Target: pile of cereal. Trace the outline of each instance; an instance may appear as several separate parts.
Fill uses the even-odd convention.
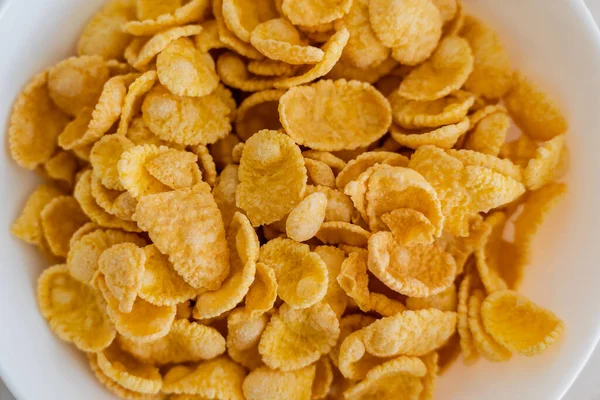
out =
[[[497,34],[480,20],[464,15],[460,0],[212,0],[112,0],[90,20],[79,39],[78,53],[33,77],[15,102],[8,133],[12,157],[20,166],[40,173],[48,182],[35,189],[12,228],[14,235],[40,248],[55,263],[40,275],[38,289],[39,308],[55,334],[87,354],[92,371],[107,388],[124,399],[320,399],[324,398],[367,399],[432,399],[437,376],[459,356],[469,365],[480,357],[495,362],[539,354],[560,337],[564,324],[554,314],[515,292],[533,252],[532,242],[547,213],[566,192],[565,184],[555,183],[567,170],[566,121],[553,101],[523,74],[514,71]],[[513,121],[522,134],[506,139]]]

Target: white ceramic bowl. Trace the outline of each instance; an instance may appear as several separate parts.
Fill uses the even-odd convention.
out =
[[[569,145],[572,157],[568,195],[544,226],[535,243],[534,263],[528,268],[521,290],[535,301],[554,310],[566,323],[566,332],[561,342],[542,355],[534,358],[514,357],[509,363],[493,364],[481,361],[468,369],[459,361],[441,378],[435,399],[475,399],[548,400],[561,398],[584,365],[600,335],[600,270],[597,265],[600,248],[600,131],[600,34],[581,0],[466,0],[467,10],[485,20],[499,31],[516,67],[530,75],[558,99],[570,122]],[[10,160],[4,138],[1,142],[0,173],[1,208],[0,213],[0,373],[18,400],[58,399],[107,399],[111,398],[91,376],[84,357],[72,347],[61,342],[51,333],[37,309],[35,292],[36,280],[45,265],[35,250],[9,235],[9,227],[30,192],[38,181],[31,172],[20,169]],[[4,133],[13,101],[22,87],[34,74],[73,53],[75,40],[86,21],[105,0],[0,0],[0,125]]]

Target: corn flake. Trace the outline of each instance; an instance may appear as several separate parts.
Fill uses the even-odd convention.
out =
[[[238,174],[239,166],[232,164],[225,167],[217,179],[212,193],[215,201],[220,211],[224,226],[228,227],[235,213],[240,210],[236,205],[236,194],[239,183]]]
[[[229,118],[230,108],[214,93],[201,97],[182,97],[174,95],[163,86],[157,85],[152,88],[145,98],[142,107],[144,121],[153,133],[161,139],[185,145],[208,144],[213,143],[227,135],[231,129]]]
[[[105,304],[100,294],[91,287],[78,281],[69,275],[69,271],[65,265],[55,265],[43,271],[38,279],[37,294],[40,311],[43,316],[48,322],[53,332],[61,339],[75,344],[79,349],[89,352],[97,352],[109,346],[115,337],[116,332],[107,315]]]
[[[435,308],[444,311],[457,311],[457,291],[455,286],[452,285],[443,291],[435,295],[420,298],[414,297],[408,297],[406,300],[406,307],[410,310],[415,310]]]
[[[369,278],[367,274],[367,255],[360,253],[352,253],[347,257],[342,264],[341,269],[337,277],[337,281],[339,285],[349,297],[353,299],[361,310],[361,311],[366,312],[370,311],[370,294],[368,286]]]
[[[315,186],[323,186],[333,188],[335,188],[336,183],[336,178],[332,170],[328,165],[321,161],[311,159],[305,157],[304,160],[307,171],[308,177],[308,183]]]
[[[317,246],[314,251],[318,254],[327,266],[328,274],[328,281],[327,292],[323,300],[323,302],[328,304],[337,315],[340,316],[344,313],[348,304],[348,297],[337,279],[341,272],[343,263],[345,262],[346,257],[343,250],[330,246]]]
[[[468,150],[473,150],[481,153],[493,155],[498,155],[506,137],[510,124],[510,119],[506,113],[498,112],[487,116],[482,119],[476,124],[474,129],[469,133],[463,147]]]
[[[291,399],[304,400],[310,400],[311,396],[313,381],[318,378],[315,365],[309,365],[305,367],[291,371],[283,371],[273,370],[266,367],[259,368],[251,372],[244,381],[243,388],[244,395],[247,400],[260,400],[268,398],[275,400],[287,400]]]
[[[409,208],[398,208],[390,212],[382,214],[380,217],[382,221],[391,231],[395,241],[402,245],[423,244],[432,243],[434,239],[436,228],[428,218],[422,212]]]
[[[377,140],[384,135],[391,123],[391,110],[388,102],[375,88],[368,84],[355,81],[348,82],[344,80],[332,81],[324,80],[311,85],[294,88],[281,97],[279,108],[280,118],[286,131],[298,144],[305,145],[317,150],[327,151],[349,149],[354,149],[360,146],[366,146]],[[326,106],[337,112],[333,113],[322,113],[322,108]],[[313,122],[307,125],[307,121]]]
[[[479,355],[478,350],[475,345],[473,335],[471,332],[469,325],[469,318],[468,314],[469,300],[473,283],[472,282],[473,278],[471,274],[466,273],[459,286],[457,298],[457,331],[459,335],[459,343],[463,361],[467,365],[473,364],[478,359]]]
[[[365,152],[348,162],[344,168],[339,173],[336,178],[336,185],[338,188],[343,190],[348,183],[355,180],[364,172],[375,164],[385,164],[393,166],[397,166],[406,167],[408,164],[408,158],[400,154],[384,151],[374,151],[372,152]]]
[[[71,189],[75,179],[75,174],[78,168],[77,158],[69,152],[64,151],[60,151],[54,155],[54,156],[44,163],[43,168],[46,175],[51,179],[55,180]]]
[[[146,162],[144,166],[148,173],[164,185],[172,189],[177,189],[189,187],[201,181],[202,174],[197,163],[197,156],[191,152],[172,149],[168,149],[167,151],[160,153]]]
[[[328,270],[326,265],[318,254],[311,252],[309,246],[289,239],[274,239],[261,247],[260,254],[260,261],[274,270],[277,282],[277,288],[279,297],[293,308],[304,308],[309,307],[323,299],[327,292]]]
[[[335,344],[339,335],[339,320],[331,308],[326,304],[319,303],[305,309],[294,309],[285,304],[280,307],[278,311],[271,319],[260,339],[259,352],[262,356],[263,362],[270,368],[288,371],[304,367],[318,360],[322,355],[327,353]]]
[[[54,198],[49,202],[45,206],[39,215],[44,238],[53,254],[62,257],[66,257],[69,251],[70,241],[73,234],[82,226],[90,220],[81,209],[76,199],[70,196],[61,196]]]
[[[402,97],[413,100],[436,100],[448,95],[463,86],[473,68],[473,56],[467,41],[457,36],[449,36],[444,38],[428,60],[411,71],[401,84],[397,92]]]
[[[26,86],[15,102],[10,119],[8,130],[8,139],[11,156],[19,166],[32,170],[38,166],[50,160],[57,146],[57,139],[67,124],[68,118],[53,102],[49,93],[49,73],[44,71],[33,78]]]
[[[181,38],[169,44],[165,50],[158,54],[156,63],[158,78],[161,84],[174,94],[178,96],[185,96],[200,97],[209,94],[215,90],[219,82],[219,78],[216,73],[215,64],[210,54],[201,52],[195,48],[194,44],[189,38]]]
[[[278,108],[279,100],[286,91],[280,90],[267,90],[258,92],[252,94],[242,101],[238,109],[235,122],[236,130],[236,134],[244,141],[248,140],[253,134],[263,129],[276,130],[281,129],[281,124],[279,120]]]
[[[258,349],[260,338],[269,320],[266,314],[251,316],[245,309],[239,308],[232,311],[227,318],[227,350],[230,357],[234,360],[250,370],[255,370],[263,365]]]
[[[107,377],[113,380],[118,384],[126,389],[142,393],[154,394],[159,392],[162,386],[162,378],[158,369],[152,365],[143,363],[126,353],[115,344],[102,351],[97,354],[97,362],[98,366]]]
[[[527,356],[532,356],[541,353],[561,336],[564,329],[564,324],[554,313],[537,305],[525,297],[514,292],[506,290],[497,292],[487,297],[481,306],[481,316],[484,328],[496,341],[508,349]]]
[[[212,10],[216,21],[219,38],[222,43],[228,48],[232,49],[237,53],[252,60],[260,60],[265,57],[250,44],[237,37],[228,27],[224,19],[223,8],[223,0],[214,0],[212,3]]]
[[[565,135],[558,135],[546,142],[536,150],[531,160],[529,161],[524,174],[526,186],[530,190],[536,190],[560,177],[560,173],[564,173],[568,156],[566,146]]]
[[[119,172],[117,168],[117,164],[123,153],[133,147],[135,143],[123,136],[117,135],[107,135],[95,143],[90,154],[90,162],[93,168],[93,172],[95,177],[99,178],[101,182],[106,188],[120,191],[125,190],[119,179]]]
[[[324,219],[327,206],[327,198],[325,194],[319,192],[315,192],[306,197],[291,211],[286,220],[286,233],[288,237],[299,242],[305,241],[315,236],[319,230]]]
[[[209,150],[216,167],[220,170],[224,170],[228,165],[232,163],[232,151],[235,146],[240,143],[240,139],[234,134],[228,134],[228,135],[209,146]]]
[[[475,290],[469,299],[468,306],[468,318],[469,328],[471,332],[475,346],[479,354],[488,360],[494,362],[501,362],[510,360],[512,356],[511,351],[510,351],[492,338],[484,327],[480,310],[485,296],[481,290]]]
[[[59,108],[66,113],[72,116],[77,116],[80,112],[86,108],[93,108],[101,94],[105,83],[110,78],[109,71],[102,57],[98,56],[83,56],[79,57],[72,57],[62,61],[50,69],[48,73],[47,84],[50,97]]]
[[[296,66],[280,61],[268,59],[262,60],[252,60],[248,63],[247,67],[249,72],[255,75],[269,77],[285,77],[290,76],[294,74],[297,68]]]
[[[168,335],[154,341],[144,343],[132,340],[120,335],[117,340],[121,348],[129,353],[144,363],[163,365],[167,364],[187,362],[193,362],[215,358],[225,352],[226,344],[225,339],[215,328],[195,322],[191,322],[186,319],[174,320]]]
[[[307,177],[303,158],[297,145],[286,135],[277,131],[262,130],[255,134],[246,142],[240,163],[239,172],[239,185],[236,192],[236,205],[245,211],[253,226],[268,224],[279,220],[290,212],[302,199],[306,186]]]
[[[160,155],[173,151],[166,146],[144,145],[138,145],[127,150],[122,153],[117,164],[117,168],[119,175],[119,180],[122,185],[134,198],[139,199],[143,196],[169,191],[171,189],[151,174],[146,165]]]
[[[205,16],[210,8],[210,1],[206,0],[192,0],[170,13],[159,15],[155,18],[138,21],[131,21],[123,25],[124,31],[133,35],[142,36],[153,35],[163,30],[170,28],[174,26],[183,25],[193,22],[197,22]]]
[[[345,378],[355,380],[362,380],[366,378],[367,373],[375,367],[382,364],[390,359],[389,357],[378,357],[367,353],[363,342],[362,335],[362,329],[351,333],[343,340],[339,349],[338,366],[340,371]]]
[[[368,241],[371,235],[368,231],[362,228],[361,226],[346,222],[338,221],[332,221],[328,222],[324,222],[315,236],[324,243],[329,244],[345,244],[360,247],[366,247]]]
[[[28,243],[42,246],[44,240],[44,232],[42,222],[41,215],[45,207],[55,199],[63,195],[60,190],[50,185],[39,185],[29,197],[19,216],[14,222],[11,227],[12,234]]]
[[[196,35],[200,33],[203,28],[199,25],[187,25],[185,26],[180,26],[167,29],[156,34],[141,47],[138,56],[133,65],[137,69],[143,69],[159,54],[163,52],[170,44],[181,38]]]
[[[217,290],[229,272],[227,243],[221,215],[206,183],[201,183],[190,188],[179,189],[169,192],[143,196],[139,202],[133,217],[142,229],[147,232],[158,249],[164,254],[168,255],[176,271],[192,286],[196,288],[204,287],[210,290]]]
[[[329,0],[325,2],[313,0],[304,0],[300,1],[288,0],[283,0],[281,4],[281,9],[283,13],[293,24],[297,25],[314,26],[328,23],[334,21],[348,13],[353,2],[348,0],[336,1]]]
[[[246,295],[245,300],[245,308],[250,312],[250,316],[253,317],[264,314],[264,313],[272,309],[277,297],[278,287],[275,272],[272,268],[261,262],[256,263],[256,271],[255,278]]]

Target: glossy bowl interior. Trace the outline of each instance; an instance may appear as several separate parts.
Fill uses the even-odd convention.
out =
[[[515,356],[509,363],[492,364],[482,360],[468,369],[459,361],[442,377],[436,391],[436,399],[545,399],[560,399],[585,363],[600,335],[600,270],[597,266],[600,235],[600,155],[600,34],[581,0],[465,0],[468,11],[484,19],[499,31],[516,67],[531,76],[558,99],[570,121],[569,143],[572,165],[568,178],[569,194],[547,221],[535,242],[534,263],[528,268],[521,290],[537,302],[552,309],[565,321],[567,329],[562,341],[541,356],[530,358]],[[83,355],[55,338],[38,312],[35,299],[36,279],[46,264],[35,250],[12,237],[8,228],[38,180],[31,172],[20,169],[9,159],[6,140],[0,141],[0,187],[2,192],[0,214],[0,374],[19,400],[35,400],[44,398],[97,400],[113,398],[93,379]],[[74,43],[85,22],[105,0],[0,0],[0,128],[4,133],[12,103],[23,85],[37,72],[74,52]]]

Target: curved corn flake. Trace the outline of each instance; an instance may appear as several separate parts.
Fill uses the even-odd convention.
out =
[[[240,139],[234,134],[228,134],[228,135],[209,146],[209,150],[216,167],[221,171],[225,169],[228,165],[232,163],[232,151],[235,146],[240,143]]]
[[[370,354],[380,357],[385,357],[401,355],[408,355],[419,356],[424,355],[440,347],[455,332],[457,316],[455,312],[446,312],[435,309],[427,309],[414,311],[408,310],[393,316],[383,318],[362,329],[362,339],[366,349]]]
[[[285,19],[279,18],[263,22],[257,26],[252,32],[250,41],[257,50],[270,59],[284,62],[292,65],[315,64],[321,61],[324,56],[324,52],[319,48],[307,45],[301,38],[300,34],[292,24]]]
[[[367,191],[365,197],[366,207],[365,212],[371,231],[386,229],[386,224],[380,219],[382,215],[400,208],[408,208],[421,212],[431,223],[435,229],[435,235],[440,236],[444,222],[441,205],[435,190],[418,172],[404,167],[387,167],[373,172],[370,176],[367,183]]]
[[[367,272],[367,255],[360,253],[352,253],[344,261],[337,277],[337,281],[339,285],[349,297],[353,299],[361,310],[361,311],[366,312],[370,311],[370,294],[368,286],[369,278]]]
[[[510,115],[518,127],[522,129],[525,134],[535,140],[548,140],[567,131],[568,124],[564,116],[556,103],[534,83],[520,72],[515,72],[513,79],[513,84],[512,88],[504,97],[504,101]]]
[[[351,221],[355,211],[353,207],[352,202],[348,196],[341,192],[332,188],[323,186],[307,186],[306,193],[309,194],[317,192],[324,193],[327,197],[328,201],[324,222],[332,222],[336,221],[341,222],[349,222]]]
[[[145,163],[144,166],[148,173],[164,185],[172,189],[177,189],[189,187],[201,181],[202,174],[197,163],[197,156],[191,152],[170,149],[165,152],[160,153]]]
[[[372,311],[377,313],[384,317],[392,316],[407,310],[403,303],[397,300],[390,298],[383,294],[377,293],[370,293],[370,307]]]
[[[463,362],[467,365],[473,364],[478,359],[479,354],[474,342],[473,335],[469,327],[468,314],[468,306],[469,298],[471,294],[472,282],[473,279],[471,274],[466,273],[460,284],[457,299],[457,331],[461,340],[459,341]]]
[[[42,212],[47,205],[54,199],[64,195],[61,191],[53,186],[44,184],[39,186],[31,193],[20,214],[11,226],[11,232],[12,234],[28,243],[41,246],[44,241],[44,234],[41,217]]]
[[[505,51],[499,38],[495,31],[480,21],[470,16],[466,16],[460,34],[464,38],[468,41],[473,52],[474,60],[473,72],[469,77],[465,84],[466,88],[476,94],[484,97],[488,99],[496,99],[502,97],[510,89],[513,77],[513,73],[510,61],[508,55]]]
[[[311,150],[305,150],[302,154],[305,158],[309,158],[318,161],[320,161],[328,165],[334,172],[336,174],[345,168],[347,162],[342,159],[327,151]]]
[[[91,287],[80,282],[71,277],[66,265],[55,265],[43,271],[38,279],[37,290],[38,305],[42,315],[48,322],[53,332],[61,339],[75,344],[79,349],[89,352],[97,352],[109,346],[115,337],[116,332],[106,313],[106,307],[101,295]]]
[[[38,166],[50,160],[57,146],[59,136],[68,123],[68,118],[53,102],[49,93],[48,81],[49,73],[44,71],[33,78],[25,87],[14,103],[8,129],[8,139],[11,156],[19,166],[32,170]]]
[[[277,282],[277,288],[279,297],[293,308],[304,308],[312,306],[324,298],[327,292],[328,274],[327,266],[318,254],[311,252],[309,246],[289,239],[278,238],[270,241],[260,248],[260,261],[274,270]]]
[[[131,21],[123,25],[124,31],[137,36],[142,36],[153,35],[171,27],[179,25],[183,25],[201,20],[207,14],[210,7],[210,1],[206,0],[191,0],[184,5],[176,9],[172,12],[159,15],[155,18],[138,21]]]
[[[209,52],[210,50],[221,49],[225,49],[229,47],[220,40],[218,30],[217,21],[213,19],[209,20],[202,23],[203,30],[199,34],[194,37],[196,47],[202,52],[205,53]]]
[[[119,310],[119,301],[111,292],[105,280],[104,275],[100,273],[95,276],[95,283],[102,294],[107,304],[107,312],[117,331],[121,335],[131,340],[139,342],[152,342],[165,336],[169,333],[175,317],[176,311],[176,306],[157,306],[147,302],[141,298],[137,298],[134,302],[131,312],[125,314]]]
[[[288,237],[299,242],[305,241],[315,236],[319,230],[324,219],[327,206],[327,198],[325,194],[318,192],[309,195],[302,200],[289,214],[286,220],[286,233]]]
[[[304,160],[307,171],[308,177],[308,183],[315,186],[324,186],[332,188],[335,188],[335,176],[331,168],[326,164],[324,162],[305,157]]]
[[[380,218],[387,226],[392,233],[395,241],[402,245],[425,244],[433,242],[436,229],[432,223],[422,212],[409,208],[398,208],[390,212],[382,214]]]
[[[450,233],[459,236],[466,236],[468,232],[468,219],[474,213],[472,201],[468,191],[464,186],[465,176],[465,169],[463,164],[458,160],[448,155],[441,149],[431,146],[422,146],[413,154],[408,166],[420,173],[436,190],[441,205],[444,218],[444,229]]]
[[[96,353],[87,353],[89,364],[97,380],[111,392],[120,398],[132,400],[163,400],[165,397],[161,394],[146,394],[133,391],[125,388],[110,378],[99,368],[97,360],[98,354]]]
[[[250,44],[237,37],[228,27],[224,19],[223,8],[223,0],[212,0],[212,10],[216,21],[219,38],[222,43],[228,48],[230,48],[240,55],[253,60],[260,60],[265,57]]]
[[[337,367],[339,367],[340,348],[345,339],[352,333],[361,329],[367,326],[376,320],[374,317],[367,315],[357,314],[344,315],[340,320],[340,334],[336,344],[328,354],[333,364]]]
[[[475,250],[475,262],[478,273],[485,288],[487,293],[492,293],[499,290],[503,290],[507,289],[507,285],[500,274],[500,263],[499,244],[502,239],[506,221],[505,213],[495,212],[488,216],[485,220],[484,236],[482,244]]]
[[[307,69],[300,75],[291,77],[278,79],[274,82],[274,86],[279,89],[286,89],[305,84],[313,81],[328,74],[340,58],[343,50],[348,40],[349,36],[348,30],[344,28],[335,33],[331,37],[323,46],[324,55],[321,61]]]
[[[48,92],[50,97],[59,108],[66,113],[72,116],[77,116],[80,112],[86,108],[92,108],[96,103],[102,92],[104,84],[110,78],[109,71],[102,57],[98,56],[82,56],[80,57],[73,57],[66,59],[49,69],[47,78]]]
[[[454,279],[457,265],[451,255],[434,244],[419,244],[408,247],[396,243],[391,232],[379,232],[372,235],[369,241],[369,255],[368,268],[377,278],[390,288],[399,293],[414,297],[424,297],[436,294],[441,292],[451,285]]]
[[[480,309],[485,297],[484,293],[480,290],[475,290],[469,298],[468,307],[468,322],[475,346],[479,354],[488,360],[494,362],[501,362],[510,360],[512,356],[511,351],[496,341],[490,336],[483,323]],[[528,319],[528,322],[531,323],[532,321]],[[512,315],[513,319],[516,316]],[[532,315],[527,315],[528,318]]]
[[[66,257],[69,251],[71,237],[77,230],[89,221],[88,217],[81,209],[76,199],[71,196],[60,196],[54,198],[45,205],[39,216],[44,237],[49,247],[53,254],[62,257]]]
[[[114,245],[122,243],[132,243],[139,246],[145,246],[145,240],[138,235],[117,230],[96,229],[90,231],[79,239],[71,243],[67,259],[67,264],[70,274],[76,279],[84,283],[90,284],[98,268],[98,262],[102,253],[109,248]]]
[[[133,125],[134,118],[140,111],[143,99],[157,81],[157,74],[155,70],[150,70],[141,75],[129,85],[128,90],[123,103],[122,112],[117,131],[117,134],[122,136],[130,133],[129,132],[130,124]]]
[[[472,200],[472,206],[475,211],[487,212],[492,209],[505,205],[515,200],[525,193],[525,186],[521,183],[512,178],[484,167],[476,166],[466,166],[464,170],[465,174],[465,181],[464,185]]]
[[[250,312],[250,316],[253,317],[261,315],[272,309],[277,297],[278,287],[275,272],[272,268],[261,262],[256,263],[256,269],[255,278],[246,295],[245,302],[245,308]]]
[[[227,230],[227,242],[229,250],[229,274],[222,283],[218,290],[200,294],[196,300],[194,318],[201,319],[216,317],[233,308],[242,301],[254,279],[256,268],[256,264],[259,254],[259,243],[258,238],[247,217],[240,213],[236,213],[233,218]]]
[[[443,291],[435,295],[420,298],[414,297],[408,297],[406,300],[406,307],[410,310],[417,310],[434,308],[443,311],[457,311],[457,291],[455,286],[452,285]]]
[[[423,390],[420,395],[419,400],[429,400],[433,399],[436,384],[436,380],[439,372],[439,368],[438,363],[439,357],[438,352],[433,352],[421,358],[426,367],[427,371],[424,377],[422,378]]]
[[[225,236],[225,231],[218,208],[210,192],[210,187],[202,182],[192,187],[174,190],[170,192],[148,195],[141,198],[133,216],[143,230],[147,232],[158,249],[164,254],[168,255],[176,270],[192,287],[213,290],[218,289],[229,272],[229,253]]]
[[[374,66],[366,68],[359,68],[354,66],[348,62],[344,61],[343,54],[342,57],[327,74],[325,77],[328,79],[338,80],[336,79],[357,80],[373,84],[381,79],[393,70],[398,64],[394,59],[388,58],[382,62]]]
[[[383,400],[392,400],[397,398],[400,393],[403,399],[419,400],[423,390],[422,378],[427,375],[427,367],[418,357],[411,357],[401,356],[377,366],[368,372],[365,379],[351,387],[344,392],[344,398],[350,400],[365,400],[375,398]]]
[[[317,379],[315,364],[291,371],[283,371],[273,370],[266,367],[259,368],[251,372],[244,381],[243,386],[244,397],[248,400],[260,400],[268,398],[275,400],[310,400],[311,396],[313,380]]]
[[[402,97],[413,100],[435,100],[443,97],[462,87],[473,69],[473,56],[467,41],[457,36],[449,36],[444,38],[428,60],[411,71],[401,84],[397,92]]]
[[[369,168],[376,164],[385,164],[395,166],[406,167],[409,161],[408,158],[400,154],[384,151],[373,151],[371,152],[365,152],[349,162],[336,177],[336,184],[338,188],[343,190],[348,183],[355,180],[364,172]]]
[[[447,23],[453,20],[457,13],[459,5],[457,3],[461,0],[432,0],[433,4],[437,7],[440,12],[441,17],[443,22]]]
[[[260,338],[269,320],[266,314],[252,316],[245,309],[239,308],[232,311],[227,318],[227,350],[230,357],[234,360],[250,370],[255,370],[263,365],[258,349]]]
[[[239,183],[238,174],[239,167],[234,164],[229,164],[223,170],[217,179],[212,194],[221,214],[224,227],[228,227],[235,213],[240,210],[236,205],[236,194]]]
[[[106,376],[114,381],[126,389],[142,393],[155,394],[159,392],[162,386],[162,378],[158,369],[152,365],[143,363],[126,353],[115,344],[97,354],[97,360],[98,366]]]
[[[304,367],[318,360],[320,356],[327,353],[335,344],[339,335],[339,320],[331,308],[326,304],[319,303],[305,309],[294,309],[285,304],[280,307],[277,314],[272,317],[261,337],[259,345],[259,352],[262,356],[263,362],[270,368],[288,371]]]
[[[366,378],[367,373],[375,367],[389,360],[389,357],[378,357],[367,353],[363,342],[362,335],[362,329],[349,334],[341,343],[339,350],[338,363],[338,367],[343,376],[348,379],[357,380],[362,380]]]
[[[478,166],[485,167],[508,177],[515,179],[516,181],[523,182],[524,179],[523,174],[523,170],[520,166],[513,164],[509,159],[501,159],[493,155],[485,154],[471,150],[459,150],[449,149],[447,153],[462,162],[466,166]]]
[[[353,1],[346,0],[338,1],[326,0],[328,1],[306,0],[297,1],[291,0],[283,0],[281,4],[281,11],[293,24],[298,25],[314,26],[328,23],[336,20],[348,13]]]
[[[486,298],[481,306],[481,318],[485,329],[493,339],[508,349],[527,356],[532,356],[541,353],[561,336],[564,329],[564,324],[555,314],[548,310],[539,306],[524,296],[520,295],[513,291],[506,290],[496,292]]]
[[[395,91],[388,97],[392,110],[393,119],[401,128],[410,129],[427,128],[437,128],[445,125],[456,124],[464,120],[475,101],[475,96],[469,92],[457,90],[442,98],[428,101],[411,100],[401,97]]]
[[[272,77],[278,77],[289,76],[293,75],[297,68],[296,66],[280,61],[268,59],[262,60],[250,60],[247,66],[249,72],[255,75],[261,76]]]
[[[340,273],[342,266],[346,257],[343,250],[330,246],[317,246],[314,251],[321,257],[327,267],[328,275],[328,282],[326,294],[322,301],[328,304],[337,315],[340,316],[344,313],[348,304],[348,297],[338,282],[337,278]]]
[[[201,97],[182,97],[174,95],[163,86],[157,85],[152,88],[145,98],[142,107],[144,121],[153,133],[161,139],[185,145],[208,144],[216,142],[230,132],[231,126],[229,119],[230,108],[214,93]]]
[[[189,147],[189,151],[190,151],[198,156],[198,163],[204,181],[210,185],[213,189],[216,183],[217,175],[216,165],[208,149],[205,145],[197,145]]]
[[[237,115],[237,106],[236,101],[233,96],[233,94],[230,89],[225,86],[221,83],[219,84],[213,93],[216,96],[228,107],[230,111],[229,116],[229,121],[234,122]]]
[[[118,228],[132,232],[139,232],[140,229],[135,222],[122,219],[105,211],[96,201],[92,194],[92,171],[88,170],[80,177],[75,187],[73,196],[76,198],[85,214],[94,222],[101,226],[108,228]]]
[[[280,119],[286,131],[296,143],[310,147],[314,149],[327,151],[347,149],[351,150],[361,146],[367,146],[382,137],[386,132],[391,123],[391,113],[389,103],[375,88],[368,84],[355,81],[348,82],[344,80],[333,81],[323,80],[309,86],[304,86],[291,89],[281,97],[279,107]],[[323,113],[322,108],[326,106],[339,111],[335,113]]]
[[[567,151],[565,135],[558,135],[546,142],[536,150],[531,160],[529,161],[524,173],[525,182],[529,190],[536,190],[560,177],[560,174],[564,172],[565,166],[560,164],[566,164]]]
[[[132,221],[132,216],[135,210],[138,201],[132,197],[128,192],[122,192],[109,189],[105,187],[95,175],[92,175],[91,189],[92,195],[98,206],[99,206],[106,212],[126,221]]]
[[[60,151],[43,164],[43,171],[49,178],[57,181],[64,186],[72,189],[75,179],[75,174],[79,166],[76,157],[67,151]]]
[[[187,38],[181,38],[167,45],[165,50],[158,54],[156,64],[158,78],[161,84],[174,94],[180,96],[185,96],[200,97],[209,94],[215,90],[219,82],[219,78],[215,69],[215,64],[211,56],[207,53],[203,53],[196,49],[193,42]]]
[[[333,221],[329,222],[324,222],[315,236],[324,243],[329,244],[345,244],[360,247],[366,247],[371,234],[360,226],[350,223],[338,221]]]
[[[158,306],[167,305],[174,305],[193,298],[200,292],[187,283],[183,279],[175,270],[172,264],[169,262],[168,257],[162,254],[155,245],[149,245],[144,248],[146,258],[144,268],[142,282],[138,292],[138,296],[147,301]]]
[[[227,52],[220,55],[217,61],[217,72],[224,83],[231,87],[248,92],[256,92],[268,90],[273,88],[275,80],[275,78],[269,77],[257,77],[250,74],[247,69],[247,66],[242,58],[236,54],[231,52]]]
[[[498,155],[503,144],[510,126],[510,119],[506,113],[498,112],[487,116],[482,119],[476,124],[474,129],[469,133],[463,146],[466,150],[473,150],[481,153],[493,155]]]
[[[123,57],[129,65],[133,66],[137,60],[141,49],[148,41],[150,37],[134,37],[125,49],[123,53]],[[149,67],[145,67],[144,70],[148,68]]]
[[[555,205],[565,196],[567,189],[565,184],[552,183],[530,193],[522,211],[514,222],[514,242],[517,246],[519,253],[519,262],[518,269],[530,263],[533,241],[546,216]],[[521,277],[517,276],[517,283]]]
[[[117,164],[123,153],[133,147],[134,143],[126,137],[118,135],[107,135],[95,143],[90,154],[90,160],[93,170],[94,176],[100,179],[102,185],[109,189],[121,191],[125,190],[119,178],[119,172],[117,168]]]
[[[133,65],[137,69],[143,69],[159,54],[165,50],[171,43],[181,38],[196,35],[202,31],[202,27],[199,25],[187,25],[185,26],[180,26],[167,29],[156,34],[141,47],[138,56]]]
[[[243,142],[239,142],[232,150],[232,162],[238,164],[240,163],[243,152],[244,146],[245,148],[245,143]]]
[[[240,366],[226,357],[223,356],[218,358],[201,363],[195,367],[175,366],[169,370],[163,379],[163,392],[168,393],[187,394],[207,398],[237,400],[243,400],[244,396],[242,390],[242,385],[247,372]]]
[[[58,143],[60,147],[66,150],[73,150],[78,157],[79,155],[74,149],[84,149],[88,147],[91,149],[92,143],[85,144],[81,146],[75,146],[75,144],[85,136],[89,125],[92,119],[93,108],[86,107],[71,121],[67,124],[61,133],[58,138]],[[89,158],[80,157],[86,160]]]
[[[403,128],[393,125],[391,129],[391,135],[394,140],[405,147],[416,149],[422,146],[433,145],[440,148],[449,149],[453,147],[461,136],[466,133],[470,126],[469,118],[466,118],[455,124],[446,125],[442,127],[431,130],[432,129],[407,130]]]
[[[238,174],[240,182],[236,192],[236,205],[243,209],[254,226],[268,224],[279,220],[290,212],[302,199],[306,186],[307,177],[303,158],[297,145],[286,135],[277,131],[262,130],[253,135],[246,143],[243,151]]]
[[[254,2],[247,0],[223,0],[222,8],[224,21],[229,29],[241,40],[245,42],[250,42],[251,34],[257,26],[264,22],[279,17],[273,0],[262,0],[258,2]]]
[[[138,145],[122,153],[117,164],[117,168],[119,175],[119,179],[124,188],[135,198],[138,199],[145,195],[169,191],[171,189],[155,177],[146,169],[146,165],[158,156],[176,150],[172,150],[165,146],[158,147],[154,145]]]
[[[235,122],[236,129],[236,133],[242,141],[246,141],[255,133],[263,129],[276,130],[281,129],[281,124],[279,120],[278,108],[279,100],[286,91],[280,90],[267,90],[258,92],[252,94],[243,100],[238,109]]]
[[[114,245],[104,251],[98,259],[98,270],[103,274],[107,286],[115,298],[119,301],[118,305],[119,311],[125,313],[132,312],[133,304],[142,285],[146,256],[143,250],[134,244],[126,242]]]
[[[129,43],[131,38],[127,33],[123,32],[122,26],[129,21],[135,19],[135,3],[130,1],[115,0],[110,2],[99,11],[88,21],[79,38],[77,45],[77,52],[79,56],[88,55],[97,55],[107,59],[117,59],[121,57],[125,48]]]
[[[389,56],[390,50],[379,41],[375,35],[371,26],[369,18],[369,0],[354,0],[348,13],[341,18],[335,21],[335,26],[336,30],[347,28],[350,34],[350,37],[342,55],[342,59],[352,65],[362,69],[377,66],[386,60]]]
[[[69,247],[72,247],[74,243],[81,239],[81,238],[89,233],[93,232],[97,230],[102,229],[100,226],[93,222],[87,222],[77,230],[74,232],[70,239],[69,243]]]
[[[224,353],[226,348],[226,342],[222,335],[214,328],[195,322],[191,322],[186,319],[174,320],[168,335],[154,341],[143,343],[132,340],[122,336],[117,336],[120,347],[144,363],[163,365],[168,364],[200,361],[214,358]]]
[[[136,2],[137,18],[139,20],[152,19],[164,14],[168,14],[171,13],[181,6],[183,0],[163,0],[159,1],[149,0],[139,0]]]

